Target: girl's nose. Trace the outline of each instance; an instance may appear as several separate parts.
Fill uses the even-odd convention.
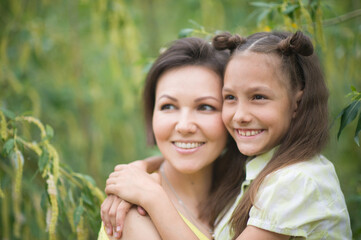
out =
[[[248,110],[247,106],[239,104],[237,107],[236,112],[235,112],[233,117],[233,121],[239,124],[243,124],[248,123],[252,120],[250,112]]]

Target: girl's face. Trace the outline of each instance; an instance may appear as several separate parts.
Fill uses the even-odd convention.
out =
[[[198,66],[186,66],[167,71],[162,75],[158,81],[156,91],[156,98],[153,116],[153,131],[159,148],[166,160],[169,161],[171,166],[180,172],[187,174],[195,173],[206,167],[210,167],[212,162],[220,155],[226,144],[227,138],[227,131],[222,121],[221,112],[222,108],[221,81],[220,77],[212,71],[204,67]]]
[[[223,91],[223,109],[222,118],[228,130],[236,142],[240,152],[248,156],[255,156],[266,152],[279,144],[288,130],[297,107],[297,101],[302,95],[302,90],[292,95],[287,78],[280,70],[281,60],[277,57],[263,54],[251,53],[244,53],[236,56],[230,61],[227,67],[225,75]]]

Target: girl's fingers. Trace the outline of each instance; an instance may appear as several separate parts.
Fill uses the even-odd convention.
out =
[[[114,178],[118,176],[119,175],[119,171],[115,171],[117,172],[113,172],[109,175],[108,179]]]
[[[107,195],[111,195],[112,194],[117,196],[117,187],[114,185],[107,185],[105,189],[105,192]]]
[[[108,178],[106,181],[106,186],[116,183],[116,180],[112,178]]]
[[[116,197],[111,206],[109,210],[109,215],[110,221],[113,229],[113,233],[116,228],[116,219],[117,209],[119,205],[122,200],[118,197]]]
[[[139,206],[137,206],[137,211],[140,215],[145,216],[147,215],[147,213],[143,207]]]
[[[105,227],[106,231],[109,236],[112,236],[113,232],[111,222],[110,223],[109,211],[116,196],[110,195],[112,196],[108,196],[104,201],[101,206],[101,217]]]
[[[125,168],[126,166],[127,168],[127,164],[119,164],[114,167],[114,171],[119,171]]]
[[[116,219],[116,231],[119,235],[119,237],[121,237],[124,224],[125,220],[125,218],[127,214],[132,206],[130,203],[123,200],[119,205],[117,210]]]

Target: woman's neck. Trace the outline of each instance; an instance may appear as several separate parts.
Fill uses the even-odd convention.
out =
[[[163,167],[164,173],[171,186],[178,196],[189,208],[193,209],[198,209],[198,205],[204,200],[208,197],[211,185],[212,175],[212,165],[210,165],[197,172],[191,174],[187,174],[180,172],[176,169],[167,161],[165,161],[162,167]],[[172,196],[171,190],[168,185],[165,189],[168,195]],[[164,181],[164,179],[161,180]],[[198,216],[198,210],[197,213]]]
[[[212,238],[212,234],[213,232],[212,227],[206,219],[200,219],[199,208],[200,204],[208,197],[212,179],[212,165],[208,166],[197,172],[192,174],[185,174],[180,172],[176,169],[167,161],[165,161],[160,170],[162,178],[162,185],[179,212],[191,222],[204,234],[209,238]]]

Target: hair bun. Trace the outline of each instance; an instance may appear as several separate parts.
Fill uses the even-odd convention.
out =
[[[225,33],[219,34],[214,37],[212,41],[213,46],[218,50],[223,50],[228,49],[232,51],[238,47],[240,45],[246,41],[245,39],[241,37],[237,34],[233,35],[227,32]]]
[[[301,31],[297,31],[296,33],[288,37],[281,41],[278,45],[279,50],[285,55],[290,55],[294,53],[299,54],[303,56],[308,56],[312,55],[314,50],[312,42],[308,36],[304,35]]]

